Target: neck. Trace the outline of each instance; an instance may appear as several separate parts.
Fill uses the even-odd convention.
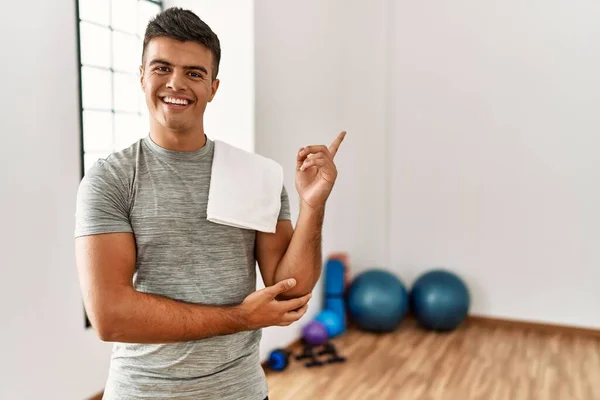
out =
[[[154,143],[163,148],[174,151],[189,152],[199,150],[206,144],[206,140],[205,133],[203,128],[186,131],[180,131],[168,129],[151,123],[150,132],[150,137]]]

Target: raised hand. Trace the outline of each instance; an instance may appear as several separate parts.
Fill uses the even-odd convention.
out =
[[[298,153],[295,180],[296,184],[296,188],[300,196],[302,203],[313,208],[323,207],[333,188],[337,175],[337,169],[334,162],[334,158],[347,132],[342,131],[329,147],[322,145],[314,145],[301,148]]]
[[[276,299],[277,296],[293,288],[296,284],[295,279],[287,279],[274,285],[254,292],[247,296],[240,306],[239,306],[246,324],[248,330],[258,329],[270,326],[287,326],[300,319],[306,312],[308,308],[308,302],[311,297],[310,293],[302,297],[281,301]]]

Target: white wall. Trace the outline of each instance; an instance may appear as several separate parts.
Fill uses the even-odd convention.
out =
[[[341,128],[349,132],[339,156],[340,178],[328,206],[324,235],[324,251],[349,250],[354,273],[380,264],[398,273],[408,285],[423,271],[440,266],[455,270],[467,280],[473,292],[473,313],[506,318],[600,328],[600,315],[596,310],[600,302],[597,241],[600,216],[596,209],[600,195],[596,183],[600,174],[597,152],[600,118],[596,110],[600,94],[598,29],[599,6],[592,1],[546,4],[512,2],[486,4],[463,0],[450,6],[441,2],[411,3],[382,0],[365,5],[360,2],[288,2],[260,0],[256,4],[256,150],[284,164],[288,188],[293,186],[293,155],[302,144],[327,142]],[[295,339],[299,326],[276,333],[266,330],[265,335],[270,346]],[[297,214],[297,200],[292,197],[292,209]]]
[[[3,57],[0,66],[0,75],[4,77],[0,116],[0,131],[2,135],[2,155],[0,159],[0,241],[2,254],[0,272],[0,314],[2,318],[0,333],[2,348],[0,367],[0,399],[17,399],[22,400],[46,398],[81,400],[98,392],[104,385],[108,368],[111,345],[98,340],[93,331],[84,329],[84,316],[74,258],[74,212],[76,192],[80,177],[80,140],[76,40],[75,1],[33,1],[11,3],[3,8],[8,16],[0,26],[0,41]]]
[[[205,117],[205,129],[208,137],[225,141],[249,151],[254,151],[254,1],[244,0],[165,0],[163,4],[164,8],[176,6],[191,10],[210,26],[220,39],[222,54],[219,72],[220,86],[214,100],[208,105]]]
[[[383,0],[372,1],[367,8],[357,1],[305,1],[301,3],[291,1],[259,0],[256,4],[256,152],[275,159],[284,166],[286,185],[290,194],[293,220],[298,216],[298,197],[294,184],[295,157],[300,147],[312,144],[329,144],[342,129],[349,132],[336,157],[339,171],[338,180],[328,203],[323,236],[323,250],[325,255],[335,251],[349,251],[354,272],[373,265],[387,265],[387,219],[386,159],[383,155],[386,139],[386,93],[385,86],[387,38],[385,27],[380,23],[385,17],[387,2]],[[274,347],[283,346],[297,339],[302,326],[319,311],[322,303],[321,285],[315,290],[309,311],[301,322],[287,328],[270,328],[263,330],[262,356]]]
[[[459,271],[473,290],[473,314],[600,328],[600,268],[600,209],[600,159],[597,152],[600,147],[600,78],[600,24],[600,3],[589,0],[566,2],[482,2],[462,0],[453,2],[393,2],[390,22],[392,29],[390,96],[391,175],[391,257],[393,269],[410,281],[427,268],[443,266]]]

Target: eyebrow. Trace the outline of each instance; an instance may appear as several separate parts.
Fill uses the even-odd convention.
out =
[[[159,59],[154,59],[150,61],[149,66],[154,66],[152,65],[160,64],[173,67],[173,64],[165,60]],[[199,70],[203,72],[204,74],[208,75],[208,72],[206,68],[202,66],[198,66],[193,65],[189,66],[184,66],[184,69],[191,70]]]

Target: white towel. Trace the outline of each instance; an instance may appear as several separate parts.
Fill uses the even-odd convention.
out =
[[[283,169],[279,164],[272,160],[257,154],[246,151],[219,140],[214,140],[214,153],[209,191],[207,210],[207,219],[212,222],[235,227],[271,233],[275,232],[281,205],[281,194],[283,186]]]

